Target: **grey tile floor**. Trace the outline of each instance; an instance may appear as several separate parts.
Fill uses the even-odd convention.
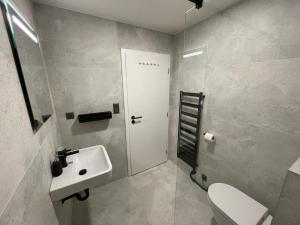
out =
[[[166,163],[144,172],[131,177],[127,177],[103,186],[91,191],[91,196],[88,201],[82,202],[75,201],[73,211],[73,225],[213,225],[211,212],[207,200],[206,193],[190,181],[187,173],[171,161],[167,161]]]
[[[194,183],[191,180],[189,176],[190,168],[186,164],[179,160],[176,167],[177,172],[176,181],[176,188],[175,209],[174,218],[175,216],[175,221],[174,225],[217,225],[214,220],[212,212],[209,206],[207,197],[207,193],[204,191]]]

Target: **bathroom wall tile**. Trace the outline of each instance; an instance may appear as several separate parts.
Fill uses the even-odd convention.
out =
[[[290,171],[289,171],[286,178],[284,186],[282,190],[276,213],[276,215],[274,219],[274,224],[277,225],[284,224],[288,224],[295,225],[300,223],[299,215],[299,211],[298,210],[300,206],[299,202],[300,198],[299,186],[300,184],[299,174],[294,173]]]
[[[168,159],[174,161],[172,162],[176,162],[177,154],[177,149],[178,131],[177,133],[178,127],[178,107],[174,106],[173,107],[171,106],[169,110],[169,123],[168,142]]]
[[[271,127],[275,129],[293,133],[298,133],[297,125],[292,121],[297,121],[299,118],[297,111],[298,106],[297,99],[289,97],[297,93],[299,83],[292,78],[298,74],[297,59],[293,62],[279,61],[264,63],[256,63],[225,67],[215,67],[212,73],[209,73],[207,81],[208,90],[209,94],[210,108],[211,113],[221,115],[225,118],[229,118],[233,120]],[[288,75],[284,76],[282,74],[283,72]],[[243,76],[239,75],[243,72]],[[240,84],[237,87],[236,83]]]
[[[65,28],[64,30],[67,32],[64,38],[65,41],[67,60],[69,66],[84,67],[98,67],[106,65],[109,67],[111,67],[120,61],[119,53],[120,53],[117,47],[117,26],[115,22],[108,21],[94,17],[89,16],[73,12],[63,11],[63,25]],[[80,29],[77,32],[76,29]]]
[[[256,199],[269,208],[272,213],[274,213],[277,205],[279,196],[289,167],[300,154],[299,147],[300,143],[298,137],[285,133],[276,131],[266,128],[260,128],[253,136],[255,143],[255,157],[251,165],[249,180],[249,193],[256,197]]]
[[[257,132],[258,128],[254,126],[227,121],[211,115],[211,118],[205,123],[205,128],[215,135],[216,139],[216,143],[214,144],[208,143],[201,139],[199,159],[198,161],[201,167],[208,177],[208,182],[211,183],[218,181],[218,182],[233,183],[239,188],[243,190],[247,190],[249,173],[249,170],[251,163],[255,156],[255,142],[253,139],[253,135]],[[243,128],[247,125],[247,129]]]
[[[239,22],[245,27],[252,28],[260,32],[274,37],[278,37],[281,27],[281,23],[284,16],[285,10],[285,6],[283,2],[279,0],[249,0],[236,5],[228,11],[224,12],[229,15],[232,19]]]
[[[18,184],[24,175],[24,170],[26,170],[31,163],[26,159],[33,157],[38,149],[31,149],[32,133],[31,127],[18,78],[7,35],[3,21],[1,24],[0,31],[1,29],[1,44],[0,65],[1,69],[0,73],[1,107],[0,111],[1,119],[1,123],[0,130],[1,134],[0,141],[1,145],[0,154],[2,159],[6,159],[2,164],[2,171],[0,174],[0,196],[1,201],[0,208],[0,214],[12,196]],[[18,131],[16,131],[16,127],[18,127]],[[1,15],[1,21],[3,20]],[[20,126],[21,123],[24,126]],[[12,171],[12,165],[14,168]]]
[[[105,67],[101,69],[81,69],[69,68],[68,71],[69,81],[66,85],[69,89],[74,99],[74,104],[78,112],[84,113],[84,110],[93,110],[93,107],[98,108],[101,104],[105,104],[113,103],[114,101],[118,102],[122,101],[122,82],[120,78],[120,74],[118,68],[110,68],[106,69]],[[89,106],[85,104],[88,102],[90,102]],[[99,88],[99,84],[101,84],[101,88]],[[103,98],[99,98],[100,95]],[[79,79],[81,82],[79,83]]]
[[[100,40],[93,42],[92,41],[88,42],[79,41],[75,40],[67,41],[65,43],[66,49],[67,65],[73,67],[83,68],[96,67],[113,67],[116,63],[120,61],[119,55],[113,50],[117,50],[115,45],[110,45],[111,41],[108,36],[105,41]],[[108,48],[103,48],[101,44],[100,47],[98,43],[102,43]],[[99,58],[103,58],[103,60],[99,60]]]
[[[285,44],[294,45],[299,44],[300,34],[300,25],[298,24],[290,23],[292,24],[285,24],[282,29],[280,40],[281,44]]]
[[[279,31],[281,27],[280,18],[282,18],[283,11],[282,3],[279,1],[272,1],[267,0],[263,1],[248,1],[235,5],[231,9],[216,15],[206,20],[199,26],[195,26],[186,31],[186,49],[191,49],[203,46],[208,48],[209,65],[225,65],[239,63],[244,63],[252,61],[263,61],[278,58],[279,54]],[[245,20],[244,13],[249,14],[246,21]],[[268,13],[262,13],[263,10]]]
[[[172,40],[170,35],[165,34],[132,26],[120,23],[117,23],[118,40],[118,44],[120,48],[125,48],[139,50],[150,51],[162,53],[170,53],[170,52],[172,48],[171,42]]]
[[[120,75],[118,69],[114,68],[88,68],[82,69],[70,67],[61,67],[57,68],[49,68],[50,79],[51,86],[53,89],[54,100],[59,118],[65,118],[65,112],[70,112],[74,111],[77,114],[81,113],[96,112],[100,110],[106,111],[112,109],[112,103],[118,102],[123,106],[122,91],[122,81],[119,79]],[[121,110],[121,114],[122,116],[125,110]],[[100,83],[103,87],[99,88]]]
[[[207,61],[195,58],[189,62],[182,59],[183,43],[183,33],[177,34],[173,41],[174,46],[174,66],[175,76],[171,81],[171,108],[176,113],[176,104],[179,100],[178,92],[183,88],[192,91],[203,91],[206,96],[202,116],[202,132],[208,131],[216,135],[216,144],[208,144],[200,136],[200,145],[198,161],[199,166],[197,179],[201,181],[201,173],[205,173],[208,177],[208,183],[223,182],[233,185],[268,207],[274,216],[275,211],[287,170],[300,153],[299,131],[300,127],[299,101],[299,70],[298,46],[300,40],[297,36],[299,21],[294,20],[299,13],[300,6],[299,1],[291,0],[286,1],[272,0],[250,0],[243,1],[187,30],[185,48],[189,49],[206,46],[207,50]],[[176,126],[170,126],[169,145],[176,147],[174,140]],[[177,124],[177,117],[171,116],[170,121]]]
[[[179,104],[179,91],[178,93],[179,87],[179,67],[178,62],[179,64],[179,59],[178,52],[174,51],[173,50],[172,56],[173,54],[172,61],[171,69],[170,82],[170,93],[169,100],[170,108]],[[174,47],[172,48],[175,48],[175,41],[173,44]]]
[[[300,67],[300,61],[299,57],[294,59],[284,59],[270,63],[270,67],[272,67],[273,78],[275,82],[278,86],[280,91],[280,95],[278,97],[282,104],[287,104],[285,107],[296,110],[300,107],[300,101],[297,97],[296,99],[295,96],[299,95],[299,91],[300,83],[298,79],[300,72],[299,73]]]
[[[74,108],[74,105],[73,98],[71,95],[70,91],[66,88],[64,84],[69,82],[67,81],[72,80],[68,75],[68,71],[66,68],[62,67],[57,67],[48,66],[47,71],[49,75],[49,82],[51,87],[54,104],[56,113],[58,118],[64,118],[65,116],[65,112],[72,112]]]
[[[31,136],[29,132],[32,133],[23,98],[22,97],[14,64],[11,58],[7,60],[3,58],[0,63],[1,67],[0,77],[0,82],[1,90],[6,90],[2,95],[2,106],[0,110],[2,124],[0,128],[1,133],[0,142],[3,147],[1,148],[0,153],[2,159],[6,158],[7,160],[3,161],[3,171],[0,175],[1,182],[0,187],[0,193],[2,201],[0,211],[2,211],[14,191],[11,187],[15,188],[19,181],[24,175],[24,169],[29,165],[24,162],[26,157],[24,152],[29,148],[20,148],[20,146],[25,146],[30,143]],[[20,123],[24,123],[24,127],[20,127],[20,133],[17,133],[16,136],[11,135],[15,128],[19,126]],[[14,117],[8,112],[17,112]],[[16,137],[21,143],[14,142]],[[11,165],[16,165],[13,171]],[[23,136],[24,133],[27,134]]]
[[[0,130],[1,134],[0,141],[1,145],[0,154],[2,160],[0,178],[0,224],[14,225],[25,224],[45,224],[58,225],[51,201],[49,195],[49,189],[51,180],[50,169],[50,160],[52,160],[55,147],[60,141],[60,136],[56,126],[56,118],[54,114],[41,128],[36,134],[33,134],[19,80],[7,35],[1,15],[0,24],[0,46],[1,50],[0,57],[0,78],[1,106],[0,113],[1,123]],[[25,0],[20,1],[15,1],[17,5],[34,28],[35,24],[32,8],[32,2]]]
[[[297,45],[281,45],[280,48],[280,58],[300,58],[300,44],[295,44]]]
[[[45,58],[45,62],[47,66],[61,66],[65,65],[67,60],[65,50],[65,46],[63,41],[58,39],[53,40],[51,39],[44,39],[41,41],[41,45],[43,49],[43,54]]]
[[[58,221],[59,221],[59,225],[72,225],[73,203],[74,200],[70,200],[65,202],[64,203],[63,205],[61,201],[59,201],[53,202],[53,204],[55,211],[56,216]]]
[[[179,87],[179,83],[177,75],[178,74],[178,70],[173,70],[172,75],[170,77],[170,92],[169,103],[171,107],[179,104],[179,91],[178,93]]]
[[[186,30],[185,35],[185,42],[184,44],[183,37],[183,33],[177,34],[175,38],[176,39],[175,50],[176,52],[193,49],[205,46],[207,47],[208,43],[212,42],[219,34],[223,35],[225,30],[233,24],[229,21],[225,19],[225,20],[220,19],[221,17],[216,16],[206,20],[206,23],[202,26],[200,27],[196,25]],[[213,33],[211,28],[216,27],[217,25],[219,29],[223,29],[219,31],[219,32],[216,30],[214,31],[219,33]],[[219,23],[222,23],[223,26],[218,26]],[[198,39],[192,38],[196,36],[200,38],[196,38]]]
[[[179,89],[184,91],[193,92],[199,92],[199,90],[204,90],[205,85],[206,73],[206,69],[204,68],[190,68],[186,64],[182,65],[182,70],[180,71],[183,76],[180,80],[179,78]]]
[[[250,168],[249,180],[249,184],[246,190],[248,195],[252,197],[257,201],[267,207],[272,215],[274,215],[278,200],[284,180],[284,176],[283,174],[287,171],[282,169],[270,170],[270,165],[263,165],[253,164],[253,167]]]
[[[26,224],[40,224],[40,223],[52,225],[54,224],[58,224],[52,204],[50,199],[49,192],[49,188],[51,180],[51,177],[49,165],[49,154],[53,152],[53,142],[52,144],[46,140],[41,148],[41,152],[39,154],[34,160],[30,168],[22,180],[16,191],[15,195],[14,195],[3,214],[1,215],[0,219],[0,223],[9,225]]]
[[[96,145],[103,144],[106,148],[113,164],[113,180],[118,179],[127,175],[127,162],[125,130],[122,75],[121,70],[121,48],[129,48],[133,49],[160,52],[168,54],[172,54],[172,39],[170,35],[143,29],[83,14],[39,4],[35,4],[35,8],[38,24],[43,37],[43,44],[51,88],[53,92],[53,98],[64,146],[74,148],[81,148]],[[79,124],[77,119],[65,121],[65,112],[75,112],[75,116],[82,113],[105,111],[112,111],[113,103],[120,103],[120,114],[113,115],[113,120],[84,124]],[[54,24],[47,29],[46,24],[53,20]],[[49,14],[49,21],[43,16]]]

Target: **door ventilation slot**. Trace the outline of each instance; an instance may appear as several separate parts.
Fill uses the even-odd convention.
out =
[[[193,168],[193,169],[190,175],[192,180],[200,186],[203,190],[208,191],[204,184],[201,184],[196,181],[193,176],[196,174],[196,167],[198,166],[197,162],[199,143],[202,110],[205,97],[202,92],[198,93],[193,93],[185,92],[181,91],[180,94],[179,115],[178,132],[177,157],[181,159]]]

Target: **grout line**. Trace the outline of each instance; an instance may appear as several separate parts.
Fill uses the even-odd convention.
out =
[[[3,208],[1,212],[0,213],[0,218],[2,217],[16,193],[18,189],[23,181],[26,175],[29,171],[33,165],[34,162],[37,157],[43,152],[42,149],[47,140],[48,136],[51,135],[51,128],[52,130],[54,125],[52,124],[47,133],[47,134],[40,145],[38,150],[36,154],[34,155],[27,168],[26,168],[22,177],[15,187],[13,192],[12,192],[10,197],[8,198],[6,203],[5,203]],[[48,128],[46,126],[50,126],[49,124],[50,122],[54,118],[51,118],[51,119],[47,121],[44,127],[44,129]],[[36,136],[41,134],[39,133],[43,132],[40,130],[38,133],[34,134],[33,138],[31,139],[40,138]],[[48,125],[47,123],[48,121]]]

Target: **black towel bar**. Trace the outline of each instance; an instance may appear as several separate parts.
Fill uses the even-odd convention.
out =
[[[100,112],[96,113],[82,114],[78,115],[78,117],[79,123],[83,123],[96,121],[103,120],[111,119],[112,117],[112,112],[108,111],[106,112]]]

